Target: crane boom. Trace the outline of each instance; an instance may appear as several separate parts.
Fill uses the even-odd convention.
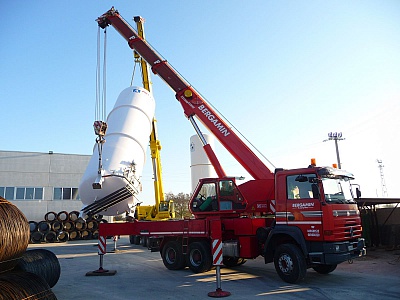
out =
[[[154,181],[155,211],[154,213],[157,214],[159,210],[160,203],[164,201],[164,194],[162,181],[161,162],[160,149],[161,151],[161,144],[158,138],[156,122],[157,122],[155,116],[152,121],[152,131],[150,137],[150,149],[152,161]],[[134,54],[135,60],[139,60],[141,67],[142,79],[143,87],[150,92],[152,92],[149,70],[148,66],[145,60],[135,51]],[[137,31],[140,37],[145,41],[144,26],[144,19],[139,16],[135,16],[134,20],[137,26]]]
[[[160,55],[121,17],[117,10],[112,8],[97,19],[98,25],[102,28],[112,25],[126,40],[130,48],[134,49],[151,67],[153,73],[158,75],[176,92],[176,98],[180,103],[187,118],[192,121],[194,115],[215,135],[220,142],[254,179],[273,179],[274,175],[269,169],[237,135],[230,127],[214,110],[200,94]],[[213,153],[210,147],[204,147],[220,178],[224,175],[222,168],[217,167],[219,164],[215,157],[211,157]]]

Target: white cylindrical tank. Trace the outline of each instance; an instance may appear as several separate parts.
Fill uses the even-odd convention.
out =
[[[79,188],[79,193],[84,207],[104,198],[109,196],[116,191],[129,185],[134,187],[134,190],[140,190],[140,183],[138,180],[141,175],[145,163],[146,151],[149,142],[149,138],[151,131],[151,123],[154,116],[155,108],[155,102],[151,94],[146,90],[140,87],[129,87],[121,92],[112,110],[109,114],[106,121],[108,126],[106,133],[102,151],[102,180],[101,189],[94,189],[92,185],[98,177],[99,163],[99,156],[98,145],[95,143],[93,154],[81,181]],[[136,204],[132,195],[130,197],[112,206],[101,212],[101,214],[110,216],[117,215],[127,212]]]
[[[191,166],[191,186],[193,192],[196,187],[200,178],[209,178],[218,177],[213,166],[209,160],[203,148],[203,145],[200,139],[197,135],[193,135],[190,139]],[[211,147],[214,148],[214,136],[206,134],[203,134],[204,138]]]

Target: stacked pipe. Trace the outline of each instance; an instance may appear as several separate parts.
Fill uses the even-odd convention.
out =
[[[85,240],[98,238],[98,224],[102,222],[108,222],[101,217],[103,216],[97,215],[86,219],[79,217],[80,213],[76,211],[69,212],[65,211],[58,212],[60,213],[52,212],[45,213],[44,220],[39,222],[29,221],[30,231],[30,243],[40,243],[44,242],[48,243],[59,242],[63,242],[82,239]]]
[[[60,275],[60,266],[57,258],[52,252],[45,250],[27,251],[30,231],[28,221],[21,211],[15,205],[0,196],[0,299],[15,300],[57,299],[51,289],[57,282]],[[33,259],[40,256],[40,259]]]

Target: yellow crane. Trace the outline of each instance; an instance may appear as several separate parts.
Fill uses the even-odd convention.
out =
[[[156,118],[154,117],[152,121],[152,131],[150,137],[150,148],[152,161],[154,181],[154,185],[155,205],[143,206],[140,205],[136,207],[135,217],[139,220],[160,220],[164,219],[175,218],[175,214],[173,200],[165,201],[162,180],[162,172],[160,150],[161,152],[161,144],[157,136]],[[145,60],[135,51],[134,52],[135,63],[140,63],[141,69],[143,87],[152,93],[149,68]],[[144,40],[145,39],[144,30],[144,18],[137,16],[133,18],[136,23],[138,35]]]

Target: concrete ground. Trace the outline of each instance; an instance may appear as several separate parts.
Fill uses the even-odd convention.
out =
[[[82,299],[88,300],[109,299],[117,300],[134,299],[208,299],[208,293],[217,290],[215,270],[200,274],[194,274],[188,269],[177,271],[170,271],[165,268],[158,252],[152,253],[144,247],[130,244],[128,237],[122,237],[117,244],[117,251],[113,253],[107,253],[104,257],[104,269],[114,270],[118,272],[113,276],[85,276],[87,272],[99,269],[99,257],[97,253],[97,241],[72,241],[65,243],[43,244],[30,244],[28,249],[43,248],[49,250],[56,254],[61,266],[61,275],[59,281],[52,289],[59,300]],[[283,282],[276,273],[273,264],[265,265],[261,257],[247,262],[237,268],[221,268],[222,290],[232,293],[227,299],[334,299],[342,300],[361,299],[400,299],[400,250],[369,249],[365,258],[355,260],[351,265],[347,262],[340,264],[333,273],[326,275],[321,275],[309,268],[305,280],[298,284],[292,285]],[[114,244],[111,240],[107,240],[107,251],[114,250]]]

